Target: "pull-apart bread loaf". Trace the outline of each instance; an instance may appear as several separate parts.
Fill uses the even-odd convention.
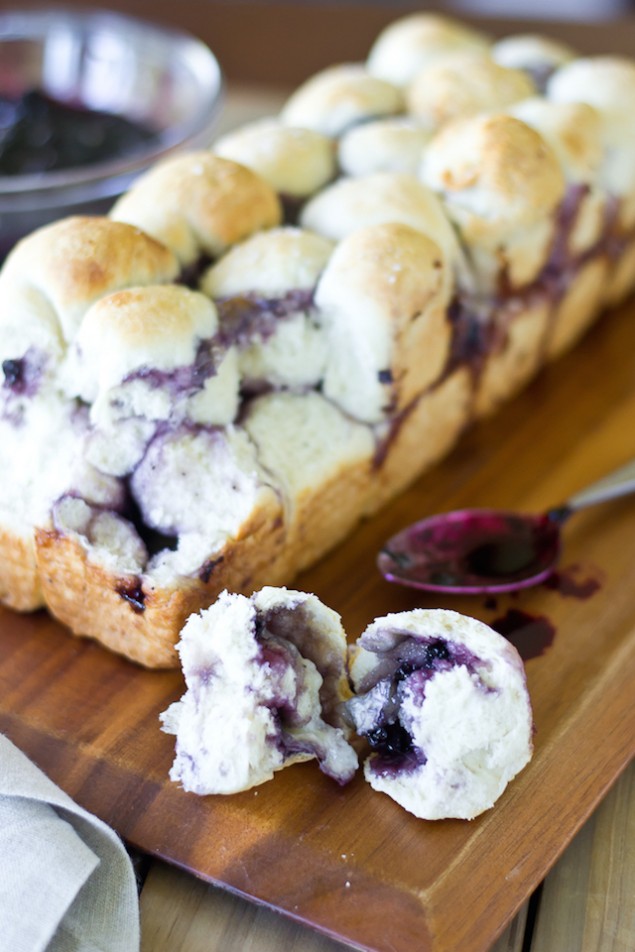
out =
[[[70,218],[46,227],[18,243],[0,271],[0,467],[0,599],[21,612],[45,606],[68,627],[148,666],[176,666],[175,642],[186,619],[226,590],[248,594],[263,585],[284,585],[451,448],[467,425],[519,390],[545,362],[570,347],[601,310],[630,294],[635,278],[635,146],[628,119],[635,93],[635,63],[614,57],[586,58],[539,35],[496,41],[436,14],[403,17],[378,38],[366,62],[332,66],[296,90],[278,114],[223,136],[207,150],[170,158],[142,176],[104,218]]]

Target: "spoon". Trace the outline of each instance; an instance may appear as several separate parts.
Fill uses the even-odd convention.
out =
[[[387,580],[423,590],[456,594],[482,594],[506,592],[537,585],[550,575],[560,555],[562,525],[579,509],[625,495],[635,490],[635,459],[570,498],[567,502],[540,514],[525,514],[493,509],[464,509],[435,515],[413,524],[393,536],[382,548],[378,557],[378,568]]]

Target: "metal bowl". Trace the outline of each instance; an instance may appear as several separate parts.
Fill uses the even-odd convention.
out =
[[[0,12],[0,96],[15,100],[34,88],[53,99],[78,107],[118,115],[152,131],[152,138],[139,148],[93,164],[27,174],[0,174],[0,255],[4,255],[19,238],[50,221],[73,214],[103,214],[137,175],[159,159],[178,150],[208,146],[223,90],[219,63],[206,45],[192,36],[120,14],[96,10],[49,8],[20,11]],[[0,146],[3,132],[0,114]]]

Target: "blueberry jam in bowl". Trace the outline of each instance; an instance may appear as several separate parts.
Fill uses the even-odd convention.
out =
[[[137,175],[164,156],[183,149],[205,147],[210,143],[221,97],[222,77],[216,58],[204,43],[184,33],[110,11],[54,8],[0,12],[0,258],[20,238],[44,224],[72,214],[104,214]]]

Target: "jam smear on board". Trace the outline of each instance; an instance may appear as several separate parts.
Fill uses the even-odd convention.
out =
[[[509,608],[505,615],[500,617],[489,623],[490,627],[502,635],[514,645],[524,661],[543,655],[551,645],[555,636],[556,628],[546,616],[533,615],[517,608]]]

